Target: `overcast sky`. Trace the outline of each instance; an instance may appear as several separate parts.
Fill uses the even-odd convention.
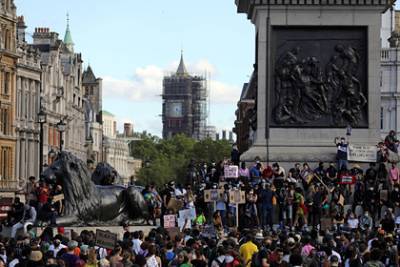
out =
[[[243,83],[249,79],[254,59],[254,28],[243,14],[236,14],[235,0],[116,0],[112,1],[100,0],[15,0],[18,15],[24,15],[28,27],[27,31],[32,34],[35,27],[48,27],[64,36],[66,24],[66,13],[70,13],[70,25],[76,53],[81,51],[86,67],[89,63],[97,76],[103,78],[103,108],[117,116],[120,130],[124,122],[134,122],[135,131],[147,130],[152,133],[161,136],[162,126],[160,114],[162,109],[161,102],[162,81],[163,75],[175,70],[178,64],[181,48],[184,52],[184,58],[189,71],[199,74],[209,73],[210,107],[209,124],[214,125],[219,129],[231,129],[235,118],[234,114]]]

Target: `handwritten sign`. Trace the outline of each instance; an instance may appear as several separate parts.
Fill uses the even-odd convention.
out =
[[[227,178],[238,178],[239,176],[238,166],[234,165],[225,165],[224,168],[224,177]]]
[[[348,159],[349,161],[362,162],[376,162],[377,160],[377,150],[376,146],[371,146],[353,145],[349,145],[347,153],[348,155]]]
[[[57,194],[59,195],[54,195],[53,198],[54,203],[55,202],[60,201],[64,199],[64,194]]]
[[[96,229],[96,245],[107,249],[114,249],[117,241],[117,234],[109,232],[110,231],[105,231],[98,229]]]
[[[190,208],[192,209],[188,209],[180,210],[179,213],[179,218],[181,219],[188,220],[192,220],[196,219],[196,212],[195,208]]]
[[[164,228],[166,229],[175,227],[176,216],[174,215],[164,215]]]

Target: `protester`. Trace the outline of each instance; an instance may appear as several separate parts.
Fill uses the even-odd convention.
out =
[[[386,162],[384,157],[371,164],[365,172],[355,163],[350,164],[344,154],[349,145],[344,138],[337,141],[337,162],[295,163],[291,166],[275,162],[270,166],[255,159],[248,169],[245,163],[240,164],[237,178],[224,179],[224,165],[235,163],[225,159],[218,162],[191,162],[188,167],[195,175],[189,184],[179,183],[187,180],[171,181],[158,190],[155,184],[144,185],[143,195],[150,212],[151,230],[129,232],[128,223],[124,224],[124,234],[112,250],[97,246],[94,232],[87,231],[67,237],[61,227],[55,236],[53,232],[57,217],[64,215],[53,199],[62,195],[63,188],[40,181],[38,185],[32,177],[24,195],[31,205],[25,205],[16,197],[5,222],[14,229],[10,239],[0,235],[0,266],[90,266],[202,266],[270,266],[275,267],[298,266],[338,266],[342,267],[363,266],[399,266],[400,230],[400,177],[397,162]],[[176,219],[174,227],[164,229],[164,215],[174,215]],[[213,200],[206,203],[205,190],[214,190]],[[42,233],[35,234],[37,224],[45,226]],[[181,214],[190,214],[190,219],[185,218],[182,225]],[[233,192],[245,192],[235,198]],[[31,211],[39,213],[35,221]],[[16,231],[24,226],[26,231]],[[35,225],[24,225],[29,221]]]

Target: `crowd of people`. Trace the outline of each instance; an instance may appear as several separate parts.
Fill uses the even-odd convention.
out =
[[[12,227],[11,237],[0,236],[0,266],[147,266],[151,267],[172,266],[248,266],[322,266],[365,267],[399,266],[400,230],[400,171],[395,162],[389,162],[387,149],[396,154],[398,141],[392,132],[386,140],[378,145],[376,162],[370,164],[365,171],[357,164],[350,164],[347,159],[348,144],[345,137],[336,139],[337,153],[335,162],[319,162],[315,167],[305,163],[296,163],[286,169],[278,163],[264,164],[257,160],[249,166],[239,160],[239,154],[235,146],[230,157],[217,163],[189,163],[186,183],[182,184],[171,181],[160,188],[153,184],[145,186],[142,192],[150,213],[145,222],[155,227],[146,234],[142,231],[129,232],[128,227],[124,226],[124,234],[112,250],[96,246],[95,233],[87,231],[65,235],[62,227],[53,228],[56,216],[62,215],[62,199],[57,197],[62,192],[62,188],[49,186],[42,182],[37,183],[32,176],[25,192],[27,204],[23,204],[17,197],[9,214],[7,223]],[[171,227],[164,219],[169,215],[178,215],[181,210],[194,210],[194,216],[182,225],[177,222]],[[231,203],[231,191],[242,191],[245,195],[244,202]],[[225,167],[237,165],[237,177],[225,177]],[[40,221],[48,225],[39,236],[32,225]],[[210,201],[204,196],[207,190],[218,190],[218,198]],[[54,228],[58,230],[57,234],[53,235]]]

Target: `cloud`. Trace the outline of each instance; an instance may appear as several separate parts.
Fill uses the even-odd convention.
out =
[[[103,92],[105,97],[116,98],[121,98],[128,99],[133,101],[146,100],[153,100],[158,98],[162,91],[162,81],[164,73],[162,69],[158,67],[153,65],[149,65],[141,68],[137,68],[134,73],[132,80],[125,80],[117,79],[109,76],[103,77]]]
[[[132,79],[128,80],[117,79],[109,76],[103,77],[103,89],[104,97],[111,98],[121,98],[132,101],[161,101],[162,85],[163,76],[169,74],[173,73],[176,69],[179,63],[177,60],[169,64],[165,69],[154,65],[149,65],[135,69]],[[205,75],[207,72],[207,76],[212,78],[208,83],[212,103],[231,103],[235,105],[240,95],[240,86],[229,84],[218,80],[218,69],[206,59],[202,59],[194,63],[187,63],[188,72],[200,75]]]

